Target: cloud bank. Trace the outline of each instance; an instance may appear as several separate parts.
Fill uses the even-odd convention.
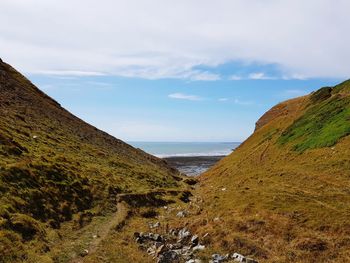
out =
[[[90,0],[61,1],[47,0],[1,0],[0,5],[0,45],[1,57],[22,71],[33,74],[87,75],[92,74],[113,75],[151,79],[168,78],[180,78],[203,81],[220,79],[220,75],[209,71],[202,71],[195,68],[199,65],[205,65],[211,67],[235,61],[278,64],[285,78],[300,76],[304,78],[323,77],[345,78],[350,76],[350,17],[347,12],[350,8],[350,0],[287,0],[283,1],[271,0],[264,1],[256,0],[179,0],[175,1],[167,0],[102,0],[98,1]],[[263,79],[266,75],[251,75],[256,79]],[[239,80],[239,76],[232,72],[232,79]]]

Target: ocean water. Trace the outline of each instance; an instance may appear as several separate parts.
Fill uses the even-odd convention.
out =
[[[240,143],[236,142],[127,142],[135,147],[143,150],[146,152],[161,158],[168,157],[182,157],[205,156],[225,156],[231,153]]]

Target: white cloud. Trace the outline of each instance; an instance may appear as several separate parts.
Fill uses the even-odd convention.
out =
[[[207,72],[204,72],[196,71],[189,75],[191,80],[200,81],[213,81],[220,80],[221,78],[219,74],[215,74]]]
[[[168,97],[174,99],[187,100],[194,101],[198,101],[204,99],[200,97],[195,95],[191,95],[180,93],[172,93],[174,94],[169,94]]]
[[[240,105],[246,106],[248,105],[252,105],[255,103],[252,101],[243,101],[239,99],[235,99],[234,102],[235,104]]]
[[[231,75],[229,78],[229,80],[242,80],[243,78],[241,76],[237,75]]]
[[[191,78],[194,69],[199,65],[213,66],[232,61],[251,61],[279,64],[285,76],[320,77],[335,77],[344,78],[350,76],[350,17],[347,12],[350,8],[350,1],[346,0],[295,0],[276,1],[244,0],[203,0],[199,1],[180,0],[176,1],[166,0],[105,0],[97,1],[91,0],[59,1],[29,0],[1,0],[0,5],[0,48],[2,58],[23,72],[32,73],[52,73],[95,72],[105,74],[147,78],[152,79],[169,77],[176,78]],[[194,79],[205,80],[215,80],[220,77],[202,70]]]
[[[275,79],[275,77],[267,76],[265,73],[259,72],[255,73],[253,73],[249,74],[248,78],[250,79],[257,80],[268,80]]]
[[[218,101],[223,102],[230,100],[227,98],[219,98]]]
[[[307,78],[307,77],[301,74],[291,74],[289,75],[284,75],[283,74],[282,79],[287,80],[293,79],[296,80],[306,80]]]
[[[101,72],[87,71],[69,70],[46,70],[42,71],[37,71],[32,73],[39,74],[49,75],[56,76],[75,76],[79,77],[84,76],[103,76],[107,74]]]

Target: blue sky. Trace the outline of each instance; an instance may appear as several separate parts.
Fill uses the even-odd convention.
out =
[[[335,79],[310,79],[306,80],[286,79],[278,79],[277,75],[269,74],[270,78],[276,77],[276,79],[246,79],[232,80],[228,76],[224,77],[230,70],[225,65],[224,70],[214,69],[215,73],[220,75],[222,79],[214,80],[202,80],[164,79],[152,80],[111,76],[68,77],[54,76],[30,75],[29,78],[38,86],[48,94],[57,100],[66,108],[86,121],[124,140],[131,141],[242,141],[252,133],[256,121],[264,112],[277,103],[287,99],[307,94],[323,86],[335,84],[341,80]],[[263,68],[253,66],[250,74],[261,77]],[[231,72],[235,72],[233,67]]]
[[[264,112],[277,103],[286,99],[306,94],[323,86],[333,85],[350,77],[350,15],[350,1],[346,0],[265,0],[146,0],[76,0],[71,2],[50,0],[1,0],[0,5],[0,57],[23,73],[39,87],[77,116],[123,140],[144,141],[242,141],[252,133],[256,121]]]

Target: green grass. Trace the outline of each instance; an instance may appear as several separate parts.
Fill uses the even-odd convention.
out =
[[[343,98],[339,96],[334,96],[332,97],[310,106],[303,115],[284,131],[277,142],[281,145],[290,144],[294,150],[301,152],[310,149],[333,146],[343,137],[350,134],[350,99],[346,97]]]
[[[347,93],[347,95],[350,91],[350,80],[347,80],[333,87],[333,91],[332,92],[333,94],[338,93]]]

